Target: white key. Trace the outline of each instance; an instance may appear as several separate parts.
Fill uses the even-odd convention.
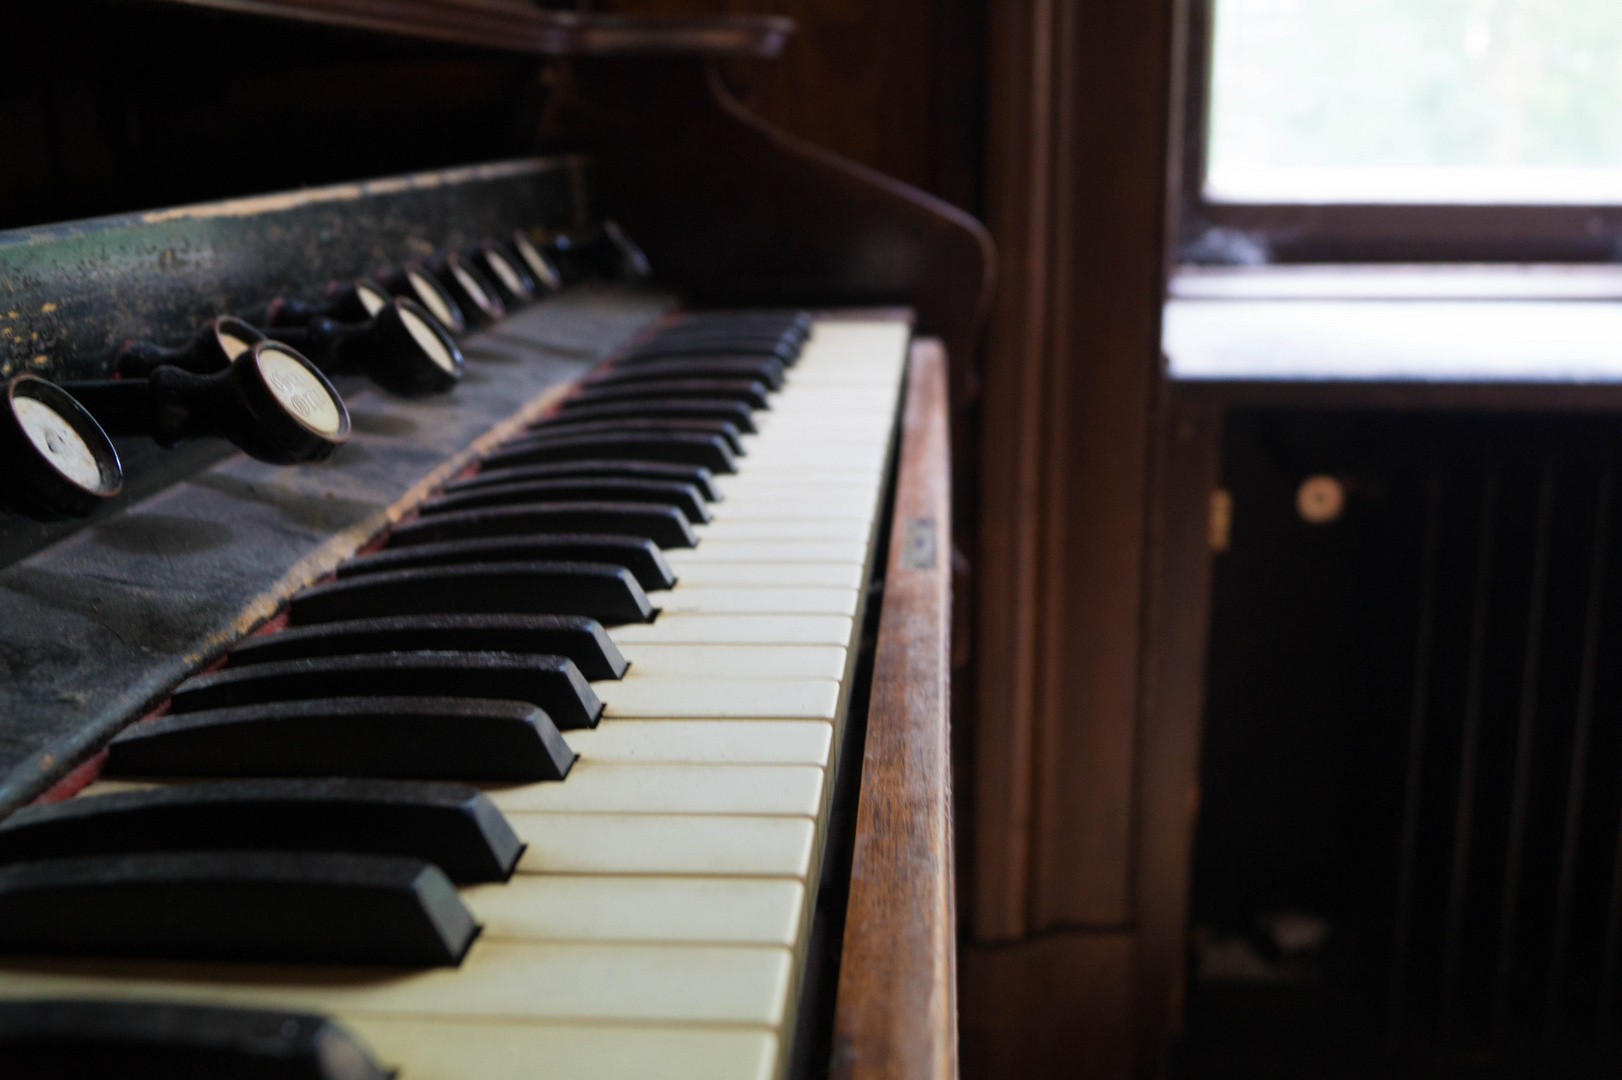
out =
[[[803,879],[809,870],[816,826],[811,818],[780,816],[729,816],[529,812],[511,812],[506,814],[516,833],[529,845],[518,862],[520,873],[776,876]]]
[[[715,477],[713,481],[725,500],[753,493],[769,494],[784,491],[784,484],[792,485],[792,491],[817,494],[829,489],[844,492],[853,490],[878,492],[883,478],[874,475],[868,470],[804,469],[799,470],[780,470],[775,474],[724,474]]]
[[[744,520],[809,520],[816,521],[838,519],[867,523],[873,519],[876,499],[869,499],[859,495],[841,498],[797,498],[781,494],[777,496],[730,500],[712,506],[712,521],[717,523]]]
[[[582,760],[640,763],[710,763],[827,765],[834,731],[830,722],[781,720],[651,720],[605,720],[595,729],[567,732],[566,739]]]
[[[665,613],[749,614],[855,614],[859,590],[851,588],[787,587],[710,587],[684,584],[670,590],[656,590],[648,594],[649,602]]]
[[[635,765],[606,763],[587,759],[576,763],[565,781],[485,788],[487,794],[503,812],[644,813],[649,814],[733,814],[814,817],[821,808],[825,772],[818,767],[798,765]]]
[[[841,563],[863,568],[867,555],[866,537],[861,540],[732,540],[707,538],[701,546],[690,549],[675,549],[664,552],[666,559],[679,576],[689,567],[702,563],[728,564],[733,563]]]
[[[860,588],[862,584],[862,567],[855,563],[714,561],[685,563],[679,573],[678,588],[697,587],[736,587],[751,586]]]
[[[700,542],[710,539],[721,540],[753,540],[772,539],[795,540],[843,540],[866,541],[872,525],[866,520],[835,520],[791,521],[783,522],[770,520],[758,521],[747,520],[721,521],[693,526],[693,530]]]
[[[830,615],[707,615],[676,613],[661,617],[653,623],[631,624],[613,628],[607,632],[614,643],[717,644],[819,644],[847,646],[852,636],[852,619],[846,616]]]
[[[594,688],[605,706],[604,719],[644,718],[783,719],[834,719],[840,684],[834,680],[798,679],[746,680],[634,677],[629,674],[619,682],[599,682]]]
[[[359,1014],[709,1022],[776,1025],[782,1018],[792,964],[791,951],[780,947],[642,945],[476,940],[460,967],[408,971],[368,968],[315,969],[269,965],[230,965],[94,961],[19,969],[0,966],[0,997],[88,995],[223,1004],[267,1004],[342,1014]]]
[[[628,1077],[657,1077],[661,1080],[772,1080],[780,1041],[771,1031],[711,1029],[692,1027],[638,1027],[621,1024],[572,1025],[553,1022],[523,1023],[506,1019],[453,1021],[394,1017],[345,1015],[338,1019],[372,1048],[379,1063],[400,1070],[398,1080],[534,1080],[538,1076],[567,1077],[571,1080],[623,1080]]]
[[[807,678],[814,679],[842,679],[845,673],[848,656],[846,648],[835,646],[774,646],[758,645],[724,646],[638,645],[627,644],[620,649],[630,666],[629,675],[636,677],[751,679]]]
[[[484,927],[482,939],[558,940],[775,945],[794,948],[803,910],[804,886],[795,880],[762,878],[603,877],[519,874],[507,882],[464,887],[459,894]]]

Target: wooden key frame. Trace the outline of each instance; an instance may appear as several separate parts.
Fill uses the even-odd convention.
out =
[[[938,340],[915,341],[909,362],[884,598],[876,647],[835,1020],[831,1075],[838,1080],[932,1080],[957,1076],[957,1020],[949,698],[951,611],[951,482],[948,446],[946,353]]]

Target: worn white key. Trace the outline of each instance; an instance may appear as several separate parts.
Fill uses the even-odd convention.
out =
[[[714,509],[735,506],[742,506],[761,501],[791,501],[805,503],[838,504],[856,501],[864,503],[864,513],[873,513],[872,499],[881,489],[881,478],[869,476],[845,482],[810,482],[795,474],[783,474],[774,482],[747,487],[711,504]]]
[[[834,719],[840,684],[834,680],[812,679],[740,680],[634,677],[629,673],[622,681],[597,683],[595,688],[604,705],[604,719],[644,718],[785,719]]]
[[[829,762],[833,728],[827,721],[764,720],[605,720],[595,729],[567,732],[566,741],[585,760],[647,764],[676,763],[800,764],[824,766]]]
[[[664,552],[666,559],[679,576],[687,567],[702,563],[798,563],[821,562],[852,564],[860,568],[864,566],[867,555],[866,538],[858,541],[824,540],[795,541],[791,540],[746,540],[732,541],[708,537],[703,544],[691,549],[672,549]]]
[[[630,665],[630,677],[754,679],[809,678],[814,679],[841,679],[845,672],[848,656],[844,647],[807,645],[791,646],[769,645],[716,646],[646,645],[625,644],[620,650]]]
[[[739,520],[817,520],[840,519],[868,522],[873,518],[876,499],[866,497],[866,492],[842,497],[794,498],[791,493],[770,497],[756,496],[745,499],[731,499],[711,505],[712,520],[716,522]]]
[[[679,573],[679,587],[741,587],[750,586],[860,588],[862,584],[862,567],[857,563],[713,561],[685,563]]]
[[[671,590],[656,590],[648,594],[649,602],[665,613],[747,614],[855,614],[859,592],[856,588],[800,587],[777,588],[764,586],[714,587],[682,584]]]
[[[555,1022],[519,1022],[499,1017],[486,1020],[462,1020],[340,1015],[337,1019],[368,1044],[381,1064],[399,1070],[399,1080],[534,1080],[539,1076],[587,1080],[623,1080],[628,1077],[657,1077],[661,1080],[771,1080],[780,1042],[768,1029],[734,1030],[693,1027],[639,1027],[620,1024],[563,1024]]]
[[[273,1005],[341,1014],[356,1014],[621,1020],[776,1025],[782,1018],[792,964],[790,950],[765,946],[618,945],[583,942],[535,942],[494,939],[475,941],[460,967],[416,970],[124,962],[100,960],[25,968],[0,966],[0,997],[87,996],[193,1001],[211,1004]]]
[[[846,519],[802,521],[747,520],[719,521],[694,526],[693,531],[699,540],[758,540],[771,539],[794,540],[845,540],[866,541],[871,528],[871,521]]]
[[[852,635],[852,618],[838,615],[713,615],[674,613],[659,618],[654,623],[632,624],[609,629],[609,637],[616,643],[723,644],[805,644],[848,645]]]
[[[483,927],[483,939],[558,940],[776,945],[794,948],[803,908],[804,886],[795,880],[772,878],[597,877],[517,873],[509,882],[465,887],[459,893]]]
[[[821,808],[825,771],[814,766],[794,765],[679,764],[653,765],[608,763],[587,759],[576,763],[565,782],[557,782],[485,787],[486,792],[503,812],[643,813],[650,814],[722,814],[815,816]]]
[[[876,491],[882,482],[882,477],[875,477],[869,470],[807,469],[781,469],[773,473],[742,473],[717,475],[713,481],[724,500],[750,493],[768,493],[782,490],[784,484],[792,484],[794,490],[814,494],[824,489],[855,489]]]
[[[674,815],[540,812],[509,812],[506,816],[517,834],[528,844],[517,867],[521,873],[546,873],[775,876],[803,879],[809,870],[816,826],[811,818],[782,816]]]

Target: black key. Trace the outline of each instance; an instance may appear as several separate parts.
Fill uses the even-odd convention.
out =
[[[650,504],[588,503],[580,504],[536,504],[465,511],[419,519],[390,533],[391,544],[409,544],[484,538],[593,532],[650,540],[661,548],[692,547],[696,542],[687,519],[678,508],[655,506]]]
[[[436,866],[411,858],[350,853],[186,852],[52,859],[0,866],[0,952],[33,955],[125,956],[182,959],[369,964],[418,967],[458,965],[480,929],[447,878]]]
[[[303,778],[234,780],[181,784],[72,799],[19,810],[0,824],[0,862],[163,851],[329,851],[404,856],[436,865],[452,880],[461,883],[507,881],[525,847],[491,799],[469,785],[410,780]]]
[[[242,1080],[390,1080],[394,1073],[377,1065],[348,1031],[325,1017],[307,1013],[201,1005],[111,1000],[26,1000],[0,1003],[0,1056],[10,1080],[66,1080],[92,1077],[163,1078],[167,1080],[215,1080],[228,1076]]]
[[[708,506],[701,493],[693,485],[667,481],[582,478],[534,481],[502,485],[488,485],[439,496],[421,503],[418,510],[423,517],[481,507],[544,502],[566,502],[576,498],[586,501],[641,502],[678,506],[691,522],[706,522],[710,520]]]
[[[711,502],[719,501],[722,497],[711,472],[702,466],[628,460],[584,460],[549,464],[497,469],[483,469],[477,473],[447,484],[443,490],[448,493],[494,484],[504,484],[539,480],[587,477],[669,480],[692,484]]]
[[[571,411],[532,426],[530,434],[503,446],[502,452],[517,450],[537,440],[600,435],[637,434],[642,433],[660,435],[688,434],[711,435],[719,438],[735,456],[744,455],[740,429],[725,420],[701,419],[643,419],[622,417],[604,420],[587,418],[580,419]]]
[[[655,612],[645,592],[625,567],[594,563],[536,562],[528,563],[484,563],[432,566],[351,577],[307,589],[294,596],[289,607],[293,623],[302,624],[409,615],[442,614],[579,615],[610,625],[650,621]]]
[[[443,650],[461,652],[491,651],[567,657],[588,681],[619,679],[628,665],[599,622],[581,616],[521,615],[414,615],[309,625],[248,637],[232,649],[227,660],[234,666],[322,656],[345,656],[369,653]],[[410,563],[386,561],[392,556],[428,551],[432,544],[361,559],[339,568],[340,578],[357,563],[382,562],[370,568],[372,573],[409,568]],[[487,558],[469,558],[467,562],[493,561]]]
[[[604,707],[574,665],[564,658],[493,652],[471,653],[421,651],[293,660],[231,668],[193,677],[174,690],[170,710],[176,714],[273,702],[372,695],[465,697],[523,701],[544,709],[561,731],[595,727]]]
[[[610,435],[561,435],[528,439],[497,449],[483,463],[489,469],[599,459],[631,460],[702,466],[714,473],[730,474],[736,472],[736,456],[723,438],[713,435],[679,433],[665,434],[641,433],[621,433]]]
[[[754,409],[769,408],[769,388],[761,382],[745,379],[672,379],[613,385],[588,384],[579,392],[562,403],[563,415],[576,408],[611,402],[629,401],[687,399],[728,400],[744,403]]]
[[[754,433],[757,429],[751,407],[741,402],[713,399],[677,399],[649,401],[639,400],[607,403],[573,408],[562,414],[531,425],[531,430],[550,429],[563,422],[572,423],[625,419],[692,419],[725,421],[742,433]]]
[[[665,326],[648,338],[647,343],[660,344],[698,340],[734,340],[754,344],[763,342],[770,343],[784,339],[803,340],[804,336],[782,322],[767,320],[742,320],[710,321],[682,320]]]
[[[615,367],[590,379],[590,385],[611,385],[672,379],[697,378],[747,379],[763,383],[771,390],[781,389],[785,379],[785,367],[781,361],[774,358],[746,357],[700,357],[687,359],[653,360],[632,366]]]
[[[576,758],[548,715],[530,702],[458,697],[375,697],[370,696],[280,702],[162,716],[127,727],[109,745],[103,776],[233,777],[238,776],[365,777],[482,782],[534,782],[564,780]]]
[[[565,561],[602,563],[626,567],[646,592],[673,587],[677,578],[657,546],[646,538],[603,534],[553,534],[501,536],[431,542],[435,519],[420,519],[401,526],[390,534],[387,549],[340,564],[336,575],[340,579],[415,567],[483,563]]]
[[[796,361],[802,344],[785,336],[773,338],[768,335],[747,338],[717,334],[685,336],[654,340],[630,350],[619,361],[634,363],[651,360],[664,360],[690,356],[710,356],[717,355],[774,357],[789,365]]]

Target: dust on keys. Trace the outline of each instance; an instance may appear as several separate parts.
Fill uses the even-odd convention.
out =
[[[292,603],[292,629],[249,639],[224,668],[181,685],[171,714],[130,728],[113,745],[104,777],[61,807],[120,797],[149,818],[99,834],[92,813],[63,832],[38,832],[35,849],[68,835],[74,855],[106,861],[166,834],[178,845],[326,848],[304,859],[458,864],[454,894],[480,927],[459,961],[369,966],[317,942],[250,941],[239,954],[294,962],[156,958],[13,956],[0,964],[0,997],[201,1004],[329,1016],[404,1080],[514,1080],[533,1077],[767,1080],[785,1070],[833,773],[895,424],[909,329],[901,319],[816,319],[764,312],[684,316],[630,351],[556,414],[490,454],[482,471],[431,502],[364,565]],[[511,877],[500,881],[503,827],[522,845]],[[142,793],[186,783],[208,797],[164,799]],[[366,919],[368,908],[338,899],[333,918]],[[25,832],[34,807],[1,826]]]

